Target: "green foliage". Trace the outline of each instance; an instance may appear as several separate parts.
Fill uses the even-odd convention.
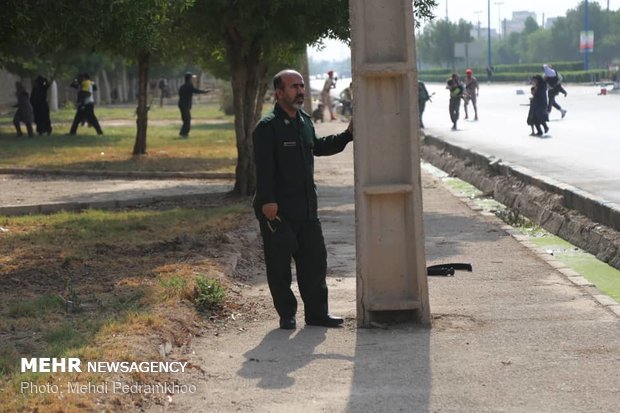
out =
[[[194,302],[197,308],[202,311],[211,311],[215,310],[223,304],[226,295],[224,289],[219,281],[211,279],[201,275],[198,275],[195,280],[196,284],[194,298]]]
[[[583,29],[584,5],[582,1],[578,7],[568,10],[565,16],[558,18],[551,27],[540,28],[534,19],[527,19],[523,31],[492,40],[492,55],[494,68],[504,64],[512,64],[528,62],[539,64],[555,61],[583,61],[583,56],[579,50],[579,41],[580,33]],[[620,10],[612,11],[602,10],[598,2],[588,2],[589,25],[594,31],[595,42],[594,49],[589,58],[591,67],[605,68],[615,58],[620,57]],[[431,64],[452,67],[453,63],[449,58],[449,51],[458,40],[447,41],[454,29],[455,24],[442,20],[426,26],[425,31],[417,38],[419,58],[425,65]],[[480,40],[484,51],[481,57],[476,60],[470,59],[470,65],[485,68],[487,64],[487,49],[486,36]],[[584,63],[580,63],[581,67],[569,69],[556,67],[560,70],[581,70]],[[503,70],[507,72],[514,70]]]
[[[168,278],[160,278],[159,281],[160,284],[163,289],[162,298],[165,300],[174,298],[179,299],[183,298],[187,287],[187,280],[179,275],[174,275]]]
[[[62,308],[63,302],[59,296],[53,295],[43,295],[36,298],[10,302],[7,306],[6,315],[13,318],[28,317],[34,317]]]
[[[426,26],[423,33],[418,40],[417,46],[419,54],[423,56],[422,60],[427,63],[432,63],[438,65],[445,65],[451,67],[455,64],[454,44],[458,42],[470,42],[472,39],[470,33],[473,26],[471,23],[467,22],[462,19],[456,24],[444,19],[433,22]]]

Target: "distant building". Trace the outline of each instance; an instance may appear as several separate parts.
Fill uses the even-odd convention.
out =
[[[549,29],[547,28],[551,28],[554,25],[558,18],[559,17],[549,17],[548,19],[547,17],[544,28]]]
[[[537,21],[536,13],[528,11],[516,11],[512,13],[512,19],[503,21],[503,31],[504,35],[508,35],[515,32],[519,33],[523,31],[525,27],[525,21],[530,17],[536,21]]]
[[[478,39],[480,38],[485,39],[488,37],[487,28],[485,27],[479,27],[481,28],[474,27],[470,32],[470,36],[474,38],[474,39]],[[491,29],[491,38],[494,39],[498,37],[498,34],[496,29]]]

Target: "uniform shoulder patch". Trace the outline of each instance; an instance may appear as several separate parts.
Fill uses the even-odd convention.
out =
[[[271,112],[262,118],[259,122],[261,124],[266,124],[272,121],[276,117],[275,113]]]

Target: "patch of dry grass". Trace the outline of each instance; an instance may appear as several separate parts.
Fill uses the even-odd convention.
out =
[[[226,286],[217,258],[222,234],[235,228],[247,217],[248,203],[219,198],[189,205],[117,211],[86,211],[82,213],[61,212],[50,216],[3,217],[0,224],[10,232],[0,234],[0,256],[5,264],[0,269],[0,367],[3,379],[0,392],[0,406],[11,411],[79,412],[93,410],[122,410],[143,402],[141,397],[89,394],[21,394],[20,382],[55,383],[120,380],[150,383],[175,377],[147,374],[127,375],[60,373],[19,373],[19,357],[79,357],[85,361],[143,361],[160,359],[159,345],[167,342],[175,346],[187,345],[198,329],[204,328],[205,316],[197,311],[192,301],[197,277],[202,274],[218,279]]]

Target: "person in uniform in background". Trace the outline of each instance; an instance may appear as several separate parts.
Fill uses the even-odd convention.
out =
[[[39,135],[46,133],[49,137],[52,131],[49,106],[47,98],[47,93],[49,86],[48,80],[44,76],[39,76],[35,79],[30,96],[30,102],[32,106],[34,115],[34,121],[36,125],[36,130]]]
[[[33,137],[33,130],[32,126],[33,120],[33,110],[29,100],[29,96],[23,85],[19,80],[15,84],[15,95],[17,99],[17,104],[13,106],[17,108],[17,109],[14,115],[13,122],[16,130],[16,134],[19,138],[23,135],[21,129],[21,123],[26,124],[27,132],[29,137]]]
[[[333,113],[333,106],[330,93],[331,89],[335,88],[337,80],[334,76],[334,72],[331,70],[327,72],[328,76],[325,81],[323,88],[321,92],[321,97],[323,105],[327,108],[330,115],[330,120],[334,120],[336,119]]]
[[[453,73],[451,77],[447,81],[446,89],[448,89],[450,94],[449,104],[449,108],[450,118],[452,122],[452,130],[457,130],[457,122],[459,118],[460,104],[461,100],[462,100],[465,88],[463,83],[462,83],[457,73]]]
[[[425,109],[426,102],[430,100],[430,96],[426,87],[424,83],[418,80],[418,93],[419,115],[419,120],[420,128],[424,129],[423,117],[423,113]]]
[[[464,106],[465,115],[464,119],[468,119],[468,105],[471,100],[474,111],[474,120],[477,121],[478,120],[477,105],[477,99],[479,91],[479,85],[477,79],[473,75],[472,69],[467,69],[465,81]]]
[[[337,327],[343,323],[343,318],[331,316],[328,311],[328,289],[326,284],[327,254],[318,211],[316,186],[314,180],[314,156],[327,156],[341,152],[353,140],[352,121],[344,132],[321,138],[317,138],[310,116],[302,110],[305,94],[305,86],[301,73],[288,69],[278,72],[273,79],[276,101],[273,111],[260,120],[253,133],[253,144],[257,183],[253,206],[260,228],[263,244],[268,284],[276,310],[280,318],[279,325],[281,329],[296,329],[297,301],[291,287],[291,259],[295,260],[297,280],[305,311],[305,324],[314,326]]]
[[[211,92],[208,90],[201,90],[195,87],[192,82],[194,75],[188,72],[184,75],[185,82],[179,89],[179,97],[178,106],[180,110],[183,123],[179,133],[182,138],[187,138],[189,134],[191,126],[191,113],[193,94],[205,94]]]
[[[339,95],[340,100],[342,104],[342,115],[346,117],[347,116],[353,116],[352,107],[352,81],[349,86],[341,91]]]
[[[562,76],[554,69],[550,66],[544,63],[543,68],[543,78],[547,84],[548,94],[548,103],[547,110],[550,114],[553,107],[560,111],[562,119],[564,118],[567,112],[567,111],[560,106],[556,101],[556,97],[561,93],[566,97],[567,93],[562,84]]]

